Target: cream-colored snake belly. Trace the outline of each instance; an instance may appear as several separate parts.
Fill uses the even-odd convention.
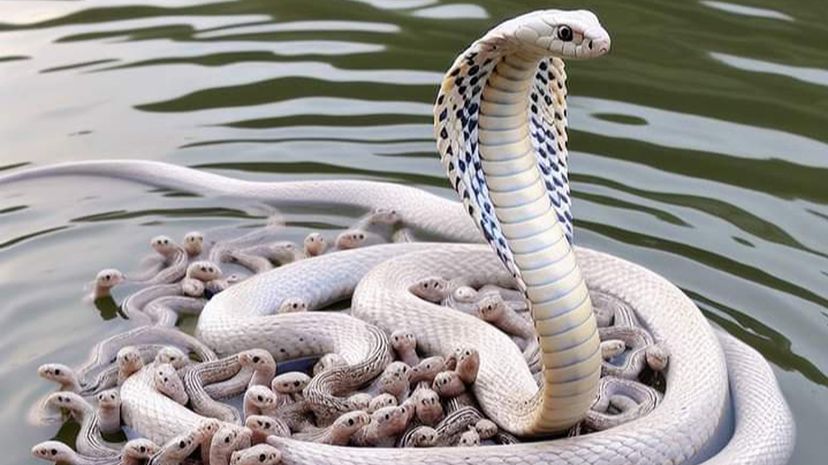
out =
[[[570,248],[572,230],[567,172],[566,94],[563,58],[594,58],[609,51],[609,37],[591,12],[546,10],[525,15],[498,25],[456,59],[442,83],[434,113],[438,148],[451,183],[463,200],[461,205],[403,186],[355,181],[252,183],[150,162],[86,162],[25,171],[0,178],[0,183],[53,174],[89,174],[122,177],[184,190],[250,198],[274,204],[322,203],[395,209],[412,229],[454,241],[477,242],[480,230],[492,248],[479,245],[415,244],[377,246],[313,258],[269,271],[222,292],[209,302],[198,321],[197,336],[222,355],[254,347],[268,349],[277,361],[339,353],[349,363],[338,383],[355,375],[355,384],[378,372],[386,361],[385,337],[375,326],[388,333],[402,327],[416,333],[423,353],[447,355],[460,345],[478,349],[481,365],[474,391],[485,413],[503,429],[529,438],[562,431],[579,421],[594,398],[601,366],[597,330],[587,289],[611,296],[632,307],[655,338],[668,344],[672,354],[663,401],[653,412],[638,420],[602,432],[567,439],[482,448],[406,450],[342,448],[274,438],[285,463],[327,464],[436,463],[561,463],[698,463],[711,457],[714,463],[785,464],[793,445],[793,423],[767,363],[751,349],[723,335],[723,345],[693,303],[665,279],[629,262],[595,251]],[[434,274],[482,283],[514,283],[527,295],[542,355],[543,384],[539,390],[520,352],[509,338],[467,315],[449,311],[415,298],[408,290],[415,281]],[[126,380],[121,392],[125,422],[138,432],[159,443],[196,426],[203,418],[154,391],[148,368]],[[351,315],[318,312],[273,315],[285,298],[301,298],[314,310],[353,294]],[[318,396],[334,410],[345,407],[329,385],[311,382],[305,394]],[[728,418],[736,418],[735,434],[731,438]]]

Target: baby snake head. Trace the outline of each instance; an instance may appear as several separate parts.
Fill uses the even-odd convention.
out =
[[[646,362],[651,369],[655,371],[662,371],[666,369],[669,361],[669,350],[661,343],[654,343],[646,348],[645,352]]]
[[[338,430],[352,434],[364,426],[371,422],[371,417],[367,412],[359,410],[349,412],[342,415],[335,420],[333,427]]]
[[[200,424],[198,428],[198,432],[202,440],[208,437],[212,437],[219,429],[221,427],[221,423],[216,419],[207,419]]]
[[[308,310],[308,306],[304,299],[297,297],[285,298],[279,307],[278,313],[282,313],[303,312]]]
[[[46,405],[54,408],[67,410],[74,413],[88,412],[91,411],[91,406],[84,398],[77,394],[72,392],[61,391],[49,395],[46,399]]]
[[[421,389],[418,399],[418,403],[417,407],[430,408],[434,406],[441,406],[439,398],[439,394],[435,391],[431,389]]]
[[[420,298],[431,302],[438,303],[445,299],[447,297],[449,290],[449,281],[441,277],[434,276],[421,279],[412,285],[409,289],[411,293]]]
[[[155,443],[147,439],[140,438],[132,440],[126,443],[123,448],[122,453],[125,457],[141,460],[149,459],[150,457],[158,452],[159,448]]]
[[[498,431],[497,425],[492,421],[486,418],[478,420],[474,427],[478,434],[480,439],[489,439],[496,435]]]
[[[475,430],[473,426],[467,431],[462,434],[458,443],[458,447],[472,447],[480,445],[480,437],[476,430]]]
[[[392,406],[381,408],[372,414],[372,421],[377,422],[377,427],[380,432],[385,435],[391,435],[400,433],[404,430],[410,418],[411,407],[406,405],[401,406]]]
[[[445,359],[441,356],[433,356],[422,360],[415,366],[411,368],[409,375],[410,381],[413,383],[423,381],[432,382],[436,374],[446,369]]]
[[[31,451],[33,457],[57,463],[74,463],[74,459],[76,456],[75,452],[65,444],[57,441],[45,441],[34,446]]]
[[[460,302],[471,302],[477,296],[478,292],[474,288],[467,286],[459,286],[456,290],[455,288],[453,295],[455,299]]]
[[[188,433],[177,436],[173,438],[168,442],[154,455],[150,458],[147,465],[160,465],[168,463],[172,461],[177,463],[187,457],[198,445],[201,439],[201,432],[197,429]]]
[[[472,384],[476,379],[480,365],[479,353],[476,349],[465,347],[467,348],[460,348],[456,349],[454,356],[456,360],[456,366],[455,370],[465,384]]]
[[[264,386],[258,385],[249,388],[245,394],[245,400],[252,402],[255,405],[260,408],[267,408],[276,404],[276,396],[270,389]]]
[[[96,396],[97,401],[100,408],[105,408],[112,409],[120,407],[121,403],[120,395],[118,389],[111,389],[98,393]]]
[[[366,393],[357,393],[348,397],[348,402],[354,409],[359,410],[363,410],[368,411],[370,403],[372,399],[371,395]]]
[[[144,364],[138,349],[132,346],[126,346],[119,350],[116,356],[116,360],[120,368],[125,369],[137,370]]]
[[[283,436],[287,433],[289,437],[289,431],[285,425],[280,423],[279,421],[267,416],[261,415],[249,415],[245,421],[245,426],[253,432],[262,434],[266,436],[274,435],[279,436]]]
[[[303,243],[305,251],[309,256],[314,256],[321,255],[326,250],[327,246],[327,241],[321,233],[315,232],[310,234],[304,239]]]
[[[197,231],[187,233],[184,237],[184,247],[188,254],[188,255],[193,256],[199,255],[202,252],[203,248],[204,237],[202,233]]]
[[[230,426],[222,426],[214,435],[211,441],[211,450],[217,449],[224,451],[234,447],[238,434],[236,429]]]
[[[442,397],[456,397],[465,391],[465,386],[458,373],[451,371],[444,371],[437,374],[432,385],[432,389]]]
[[[150,244],[153,249],[158,253],[166,257],[172,254],[177,248],[177,244],[170,238],[167,236],[161,235],[155,237],[151,239]]]
[[[271,385],[273,391],[283,394],[294,394],[302,392],[309,383],[311,379],[309,376],[301,372],[288,372],[274,378]]]
[[[231,454],[230,465],[277,465],[281,460],[281,452],[268,444],[260,444],[241,451],[236,451]]]
[[[478,316],[483,320],[489,322],[494,322],[502,318],[506,310],[506,304],[502,297],[499,294],[493,293],[485,296],[479,300],[475,307],[475,310]]]
[[[389,364],[384,371],[382,376],[408,381],[408,376],[410,371],[410,367],[406,364],[400,361],[396,361]]]
[[[430,447],[435,446],[439,437],[439,433],[433,428],[426,426],[419,426],[411,434],[410,438],[411,444],[417,447]]]
[[[190,264],[187,269],[186,274],[187,277],[199,280],[205,282],[215,280],[221,278],[221,270],[217,265],[209,261],[197,261]]]
[[[66,365],[54,363],[48,363],[40,366],[37,371],[39,376],[45,379],[61,384],[72,384],[76,378],[73,370]]]
[[[239,354],[239,363],[243,366],[248,366],[256,368],[275,367],[276,363],[272,356],[268,351],[261,349],[250,349]]]
[[[396,397],[392,395],[387,393],[383,393],[373,398],[369,403],[368,412],[374,413],[384,408],[393,407],[397,405],[397,401]]]
[[[365,232],[360,230],[348,230],[343,232],[336,238],[335,243],[336,247],[342,249],[350,249],[357,248],[363,245],[367,238]]]
[[[166,346],[161,348],[156,355],[155,362],[159,364],[171,364],[175,369],[179,369],[186,365],[189,361],[189,359],[183,351],[175,347],[170,346]]]
[[[372,210],[368,218],[370,223],[377,224],[393,225],[402,221],[401,215],[394,209],[379,207]]]
[[[416,336],[412,332],[404,330],[396,330],[390,334],[390,342],[393,348],[399,352],[403,352],[413,350],[416,348]]]
[[[567,11],[553,10],[545,10],[529,13],[507,21],[490,31],[483,40],[489,39],[494,46],[501,45],[505,48],[512,48],[542,56],[550,56],[568,59],[586,59],[598,57],[609,52],[611,44],[610,36],[600,23],[596,15],[586,10]],[[494,41],[495,37],[501,39],[499,43]]]
[[[96,285],[105,288],[111,288],[115,286],[124,282],[125,278],[124,274],[120,271],[116,269],[112,268],[107,268],[97,273],[96,278]]]

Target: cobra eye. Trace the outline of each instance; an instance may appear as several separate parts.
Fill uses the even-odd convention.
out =
[[[146,452],[146,448],[145,446],[141,446],[140,448],[140,452]]]
[[[56,369],[54,372],[56,376],[57,375],[59,376],[61,374],[61,370],[60,369]]]
[[[58,451],[55,449],[51,449],[51,454],[53,455],[57,455]]]
[[[354,420],[353,419],[349,419],[348,421],[348,425],[352,425],[354,424]]]
[[[223,442],[228,443],[230,442],[230,437],[225,437],[225,441]]]
[[[259,459],[260,462],[264,462],[266,459],[266,455],[264,454],[260,454]]]
[[[263,397],[262,396],[258,396],[258,399],[260,402],[263,401]]]
[[[294,386],[297,386],[297,388],[300,384],[301,383],[297,380],[298,381],[294,381]]]
[[[182,449],[186,447],[186,445],[185,441],[181,441],[179,444],[179,447]]]
[[[557,33],[558,38],[563,41],[566,42],[572,41],[573,37],[573,32],[571,28],[567,26],[559,26]]]
[[[260,359],[258,356],[254,356],[253,358],[253,362],[256,363],[258,363]]]

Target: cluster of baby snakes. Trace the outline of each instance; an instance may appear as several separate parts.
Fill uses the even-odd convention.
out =
[[[713,330],[693,302],[663,277],[619,258],[572,245],[573,231],[568,175],[566,80],[563,59],[591,59],[608,53],[611,38],[591,12],[547,10],[523,15],[498,25],[458,56],[442,81],[434,108],[435,137],[446,175],[463,203],[453,202],[411,187],[363,181],[250,182],[153,162],[129,161],[80,162],[13,172],[0,177],[0,185],[50,175],[80,174],[119,177],[183,191],[228,196],[273,206],[315,203],[359,209],[367,214],[357,225],[333,237],[323,232],[309,233],[299,245],[285,239],[278,221],[231,239],[212,241],[209,233],[190,232],[180,244],[163,235],[150,241],[157,255],[134,274],[107,268],[96,276],[94,298],[111,298],[123,286],[134,286],[120,310],[136,327],[99,343],[83,366],[43,365],[38,374],[57,383],[60,390],[44,399],[44,410],[65,412],[81,424],[75,450],[50,440],[32,449],[35,458],[70,464],[301,464],[573,464],[587,463],[780,465],[787,462],[793,443],[793,421],[768,365],[758,353],[727,335]],[[199,315],[194,336],[176,329],[182,314]],[[103,439],[123,428],[132,440],[120,446]],[[349,309],[331,310],[331,305],[349,299]],[[418,242],[423,237],[455,243]]]

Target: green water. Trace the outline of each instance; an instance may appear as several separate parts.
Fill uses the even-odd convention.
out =
[[[160,160],[242,178],[279,180],[360,178],[412,184],[452,198],[435,153],[430,126],[430,106],[442,73],[458,51],[500,20],[535,8],[587,8],[596,12],[613,37],[612,54],[599,60],[569,64],[571,164],[578,243],[633,260],[666,276],[689,293],[711,320],[759,350],[770,360],[798,424],[794,464],[825,463],[828,408],[828,130],[828,6],[824,0],[737,0],[742,3],[654,0],[535,2],[499,1],[453,3],[430,0],[290,0],[219,2],[188,0],[94,1],[0,2],[0,167],[12,170],[22,164],[119,157]],[[77,365],[94,342],[129,326],[112,311],[100,312],[81,300],[84,285],[103,267],[135,268],[153,235],[261,224],[261,211],[225,199],[178,196],[124,182],[66,178],[0,188],[0,417],[0,447],[8,464],[30,463],[29,446],[56,435],[57,426],[30,427],[25,420],[31,405],[53,387],[35,376],[36,366],[52,360]],[[298,239],[313,229],[346,227],[355,219],[346,212],[289,212],[290,236]]]

